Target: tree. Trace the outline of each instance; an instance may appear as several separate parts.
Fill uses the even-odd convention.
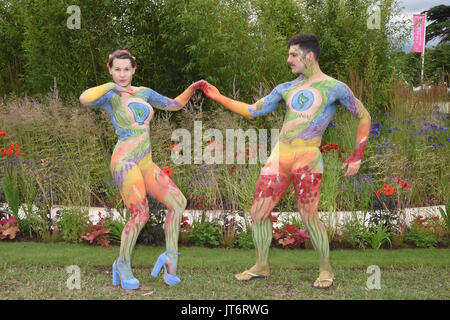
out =
[[[423,11],[422,14],[426,13],[427,20],[432,22],[426,29],[426,42],[430,41],[436,38],[441,38],[439,44],[449,42],[450,38],[450,6],[444,5],[440,5],[433,7],[426,11]]]

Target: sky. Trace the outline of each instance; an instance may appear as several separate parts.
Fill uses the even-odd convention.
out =
[[[402,11],[402,15],[401,19],[406,19],[410,20],[412,25],[413,14],[419,14],[423,11],[431,8],[435,6],[443,4],[446,5],[450,5],[449,1],[439,0],[400,0],[399,3],[403,7]],[[403,51],[409,52],[412,50],[413,40],[413,34],[411,34],[411,39],[408,44],[404,47]],[[434,40],[427,43],[426,47],[437,45],[439,39]],[[429,23],[427,21],[427,26]]]

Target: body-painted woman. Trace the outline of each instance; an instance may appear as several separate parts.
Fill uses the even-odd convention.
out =
[[[298,79],[278,85],[270,94],[251,105],[233,100],[221,95],[217,88],[209,84],[201,86],[207,96],[229,109],[250,119],[272,112],[283,99],[286,103],[286,114],[277,145],[275,146],[256,183],[251,213],[252,219],[252,233],[256,251],[256,265],[235,277],[239,280],[248,280],[269,275],[268,255],[272,237],[272,224],[270,215],[276,204],[283,196],[292,180],[294,186],[297,207],[306,226],[314,248],[319,258],[319,276],[313,284],[314,288],[328,288],[334,283],[334,274],[330,263],[328,238],[325,227],[318,217],[318,208],[320,188],[324,165],[322,155],[319,149],[322,135],[330,122],[338,106],[342,105],[355,117],[359,119],[355,152],[343,163],[342,170],[348,165],[348,169],[344,176],[351,176],[358,172],[369,133],[371,117],[360,101],[355,98],[352,92],[345,84],[326,75],[319,69],[318,60],[321,46],[314,35],[299,35],[293,37],[289,42],[289,56],[287,61],[294,74],[302,74]]]
[[[170,99],[148,88],[131,86],[131,81],[136,69],[135,58],[126,50],[118,51],[109,56],[107,67],[114,81],[84,91],[80,97],[80,102],[89,107],[100,107],[105,110],[115,128],[118,139],[111,158],[110,169],[113,177],[119,188],[122,198],[130,213],[130,218],[124,228],[121,238],[120,255],[113,265],[113,285],[120,284],[125,289],[138,289],[139,281],[133,275],[131,267],[131,255],[140,231],[149,218],[149,208],[146,195],[148,194],[165,205],[168,210],[164,227],[167,251],[159,257],[153,273],[155,277],[163,265],[166,270],[165,281],[169,284],[177,284],[180,280],[176,276],[179,227],[181,218],[186,205],[186,199],[177,187],[165,173],[152,161],[149,123],[154,114],[154,108],[170,111],[177,111],[185,106],[199,85],[194,83],[175,99]]]

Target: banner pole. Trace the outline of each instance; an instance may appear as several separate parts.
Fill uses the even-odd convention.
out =
[[[426,15],[424,18],[424,31],[423,42],[422,59],[421,77],[421,84],[423,84],[424,70],[424,56],[425,52],[426,36]]]

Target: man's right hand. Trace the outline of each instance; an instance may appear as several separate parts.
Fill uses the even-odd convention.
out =
[[[213,100],[217,100],[217,99],[221,94],[219,90],[214,86],[210,84],[206,81],[203,81],[200,88],[204,93],[207,97]]]

